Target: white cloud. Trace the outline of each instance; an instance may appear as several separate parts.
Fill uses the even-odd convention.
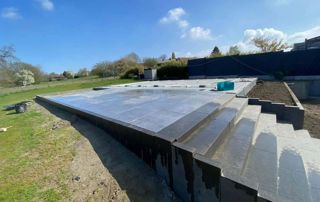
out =
[[[320,26],[315,26],[317,27],[311,28],[311,29],[300,32],[292,33],[294,34],[289,35],[287,39],[288,43],[293,43],[302,42],[306,39],[312,38],[315,37],[320,36]]]
[[[244,35],[242,40],[237,43],[232,45],[236,45],[243,51],[255,51],[258,49],[253,45],[252,40],[257,37],[261,37],[268,38],[274,40],[281,40],[289,45],[291,45],[295,43],[302,42],[307,38],[312,38],[320,35],[320,26],[315,27],[301,32],[297,32],[292,34],[288,34],[282,31],[274,29],[275,28],[253,29],[248,29],[244,31]]]
[[[204,28],[199,26],[195,26],[188,29],[189,25],[189,22],[183,18],[186,14],[185,10],[184,9],[179,7],[180,8],[175,8],[168,11],[167,15],[163,17],[160,19],[160,23],[164,24],[173,23],[177,24],[180,29],[181,29],[182,33],[181,38],[188,38],[194,40],[212,40],[213,38],[211,34],[211,30],[207,28]]]
[[[54,10],[54,5],[52,1],[50,0],[36,0],[34,1],[38,2],[43,10],[50,11]]]
[[[191,52],[181,53],[177,52],[177,56],[180,57],[205,57],[209,56],[212,50],[208,49],[204,50],[201,50],[197,52]]]
[[[193,27],[189,30],[188,31],[188,32],[183,34],[181,37],[181,38],[185,38],[187,37],[194,40],[212,40],[213,38],[211,34],[211,30],[209,29],[208,29],[201,27],[197,26],[199,27]]]
[[[18,9],[13,7],[8,7],[10,8],[4,8],[1,13],[1,17],[9,19],[19,19],[23,17],[19,14],[19,10]]]
[[[160,19],[160,22],[163,23],[178,22],[180,21],[182,16],[186,14],[185,10],[182,8],[177,8],[169,10],[166,16]]]
[[[248,29],[244,31],[244,40],[245,42],[249,42],[253,40],[254,38],[259,37],[267,38],[272,39],[279,39],[283,40],[288,36],[281,31],[277,30],[273,28],[266,28],[262,29],[258,29],[254,30],[252,29]]]
[[[179,27],[181,28],[185,28],[189,26],[189,25],[188,21],[184,20],[180,20],[178,23]]]
[[[160,19],[160,23],[166,24],[167,23],[175,23],[181,28],[185,28],[189,26],[189,24],[187,20],[180,19],[186,14],[186,13],[184,9],[182,8],[177,8],[169,10],[166,16]]]

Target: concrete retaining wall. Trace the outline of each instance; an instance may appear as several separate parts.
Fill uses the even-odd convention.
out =
[[[289,81],[287,82],[290,87],[294,92],[296,96],[300,99],[307,99],[310,97],[320,97],[320,80],[296,80],[294,81]]]
[[[253,105],[261,105],[261,111],[264,113],[272,113],[277,115],[277,120],[282,121],[288,122],[292,124],[295,130],[302,129],[303,129],[304,119],[304,109],[298,106],[289,106],[282,103],[273,103],[272,101],[266,100],[261,100],[258,98],[249,98],[248,104]]]

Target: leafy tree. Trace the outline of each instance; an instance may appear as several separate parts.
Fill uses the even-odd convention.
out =
[[[144,67],[151,68],[157,65],[158,64],[158,60],[154,58],[144,58],[143,63]]]
[[[64,71],[63,74],[64,77],[68,79],[73,79],[74,77],[74,73],[70,71]]]
[[[16,72],[17,81],[16,79],[17,84],[21,86],[25,86],[33,84],[35,82],[34,78],[34,74],[29,70],[24,69],[20,70],[17,74]]]
[[[140,62],[140,58],[139,57],[136,53],[133,52],[120,59],[121,60],[123,60],[127,62],[139,63]]]
[[[47,79],[46,75],[42,72],[40,67],[37,67],[27,63],[21,62],[14,55],[15,51],[13,46],[6,46],[0,49],[0,85],[2,86],[25,85],[29,85],[31,81],[31,83],[39,83]],[[24,70],[28,70],[28,71],[32,72],[32,76],[34,80],[30,79],[31,76],[27,74]]]
[[[227,51],[227,55],[240,55],[241,53],[241,52],[238,46],[234,45],[236,46],[232,46],[230,47],[228,53]]]
[[[89,76],[89,72],[87,68],[83,68],[79,70],[77,74],[77,77],[85,77]]]
[[[222,54],[217,46],[215,46],[210,55],[210,57],[221,57],[222,55]]]
[[[267,38],[261,37],[258,37],[254,38],[252,42],[253,42],[256,47],[259,48],[262,53],[270,52],[274,52],[283,50],[289,47],[288,46],[288,45],[281,40],[273,39],[274,40]]]
[[[106,61],[102,61],[104,62],[97,63],[93,68],[91,72],[92,75],[96,75],[100,77],[108,77],[115,76],[119,75],[119,73],[114,64],[115,63],[113,63]]]
[[[173,60],[177,59],[176,58],[175,52],[172,52],[172,54],[171,59]]]
[[[22,62],[17,62],[12,65],[15,65],[18,70],[25,69],[31,71],[33,73],[35,81],[35,83],[39,83],[43,81],[47,80],[47,77],[43,71],[42,73],[41,67],[34,66],[34,65]]]

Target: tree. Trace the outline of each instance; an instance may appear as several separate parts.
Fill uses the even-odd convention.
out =
[[[158,64],[158,60],[154,58],[144,58],[143,63],[144,67],[149,68],[151,68],[157,65]]]
[[[218,47],[216,45],[210,55],[210,57],[221,57],[222,55]]]
[[[17,81],[16,79],[17,84],[21,86],[25,86],[33,84],[35,82],[33,73],[29,70],[24,69],[20,70],[17,74],[16,72]]]
[[[171,59],[173,60],[177,59],[176,58],[175,52],[172,52],[172,54]]]
[[[114,64],[110,62],[106,61],[102,61],[104,62],[97,63],[93,68],[91,72],[92,75],[96,75],[100,77],[106,77],[117,76],[119,74]]]
[[[232,46],[230,47],[228,53],[227,51],[227,55],[240,55],[241,53],[241,51],[240,51],[238,46],[234,45],[236,46]]]
[[[3,86],[11,86],[15,85],[15,83],[16,79],[15,74],[17,71],[17,69],[12,64],[16,59],[14,55],[14,53],[15,51],[13,46],[6,46],[1,48],[0,49],[0,85]]]
[[[24,69],[28,70],[32,72],[34,76],[35,83],[39,83],[43,81],[47,80],[47,77],[43,71],[42,73],[41,67],[34,66],[34,65],[22,62],[17,62],[12,65],[15,65],[18,70],[18,71],[22,69]]]
[[[163,54],[158,58],[162,61],[165,61],[167,57],[165,54]]]
[[[262,53],[270,52],[274,52],[283,50],[289,47],[288,46],[288,45],[281,40],[273,39],[274,40],[267,38],[261,37],[257,37],[252,40],[252,41],[257,48],[259,48]]]
[[[74,77],[74,73],[70,71],[64,71],[63,74],[64,77],[68,79],[73,79]]]
[[[85,77],[89,76],[89,70],[88,72],[87,68],[83,68],[79,70],[76,76],[79,77]]]
[[[120,59],[121,60],[123,60],[127,62],[139,63],[140,61],[140,57],[135,53],[133,52]]]
[[[0,68],[4,65],[5,65],[11,61],[9,60],[15,59],[14,52],[15,54],[15,50],[13,46],[5,46],[0,49]]]

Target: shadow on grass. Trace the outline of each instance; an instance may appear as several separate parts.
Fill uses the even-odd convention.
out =
[[[172,193],[171,191],[161,178],[157,176],[155,172],[149,167],[144,162],[105,132],[101,129],[86,121],[79,118],[71,113],[52,106],[42,101],[36,100],[36,103],[47,109],[51,113],[64,120],[69,121],[74,128],[81,133],[84,137],[88,139],[104,166],[116,180],[122,189],[126,191],[130,201],[178,201]]]
[[[5,115],[17,115],[18,113],[17,114],[14,110],[13,112],[8,113]]]

